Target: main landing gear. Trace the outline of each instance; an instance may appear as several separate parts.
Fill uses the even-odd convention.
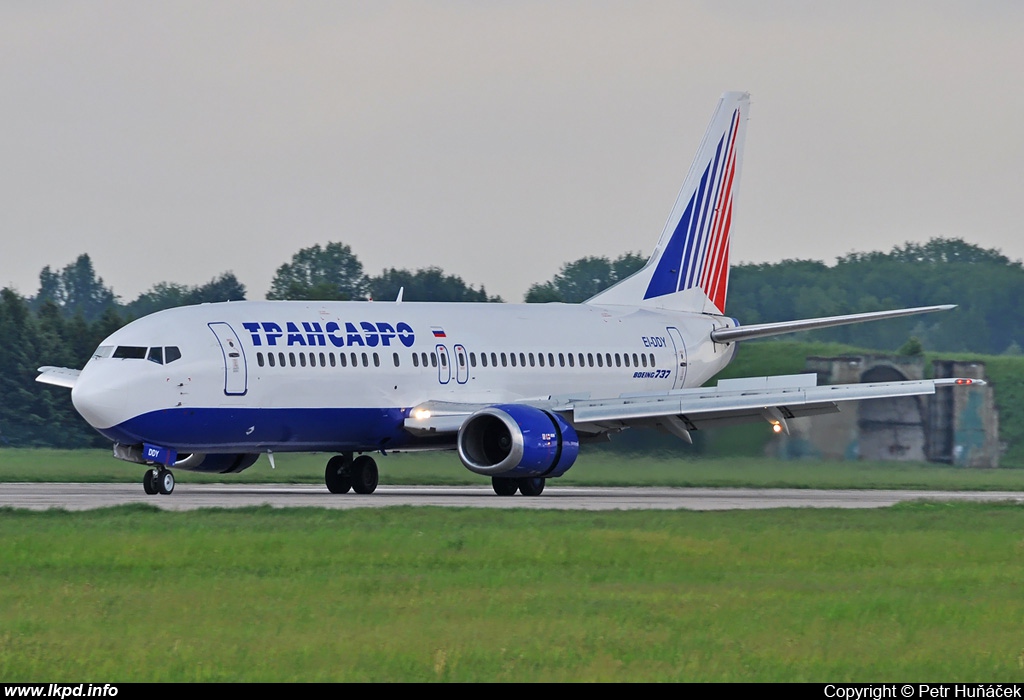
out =
[[[369,455],[361,455],[353,459],[352,453],[347,453],[330,458],[325,470],[325,482],[329,491],[336,494],[345,494],[351,490],[358,494],[371,494],[376,490],[378,483],[378,469],[374,460]]]
[[[150,495],[161,494],[168,495],[173,492],[175,484],[175,479],[171,471],[162,467],[154,467],[146,471],[143,480],[144,492]]]
[[[492,477],[492,487],[495,493],[500,496],[512,496],[519,492],[525,496],[539,496],[544,490],[546,479],[541,477],[519,478],[510,478]]]

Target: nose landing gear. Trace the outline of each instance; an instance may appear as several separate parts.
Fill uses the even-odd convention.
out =
[[[143,478],[143,484],[145,493],[152,495],[158,494],[168,495],[173,492],[175,484],[175,479],[172,472],[165,467],[147,469]]]

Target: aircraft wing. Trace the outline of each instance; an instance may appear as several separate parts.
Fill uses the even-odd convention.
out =
[[[956,385],[985,385],[984,380],[961,378],[828,385],[818,386],[816,374],[804,374],[720,380],[716,386],[629,395],[605,399],[539,400],[522,403],[562,414],[582,433],[601,433],[636,426],[658,427],[689,441],[689,431],[749,422],[765,421],[788,433],[787,419],[836,412],[839,402],[933,394],[937,387]],[[457,433],[463,422],[483,405],[429,402],[415,408],[405,422],[406,429],[418,435]]]
[[[40,373],[36,378],[36,381],[43,383],[69,388],[74,387],[80,374],[80,370],[60,367],[48,366],[37,368]]]

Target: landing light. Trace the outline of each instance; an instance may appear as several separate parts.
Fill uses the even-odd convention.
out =
[[[431,418],[431,412],[426,409],[417,409],[413,411],[413,417],[417,420],[425,420]]]
[[[778,422],[774,422],[772,425],[772,429],[775,434],[777,434],[781,433],[783,429],[782,425]]]

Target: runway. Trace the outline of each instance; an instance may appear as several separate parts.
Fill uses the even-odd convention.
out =
[[[37,510],[58,509],[78,511],[136,503],[150,504],[166,510],[185,511],[203,508],[236,508],[266,505],[274,507],[314,507],[339,509],[394,506],[426,506],[607,511],[612,510],[693,510],[698,511],[783,508],[880,508],[906,501],[928,500],[933,501],[1024,502],[1024,492],[990,492],[887,490],[845,490],[633,487],[548,487],[540,497],[499,497],[487,486],[382,486],[372,495],[331,495],[323,485],[179,484],[170,496],[148,496],[139,484],[53,483],[0,483],[0,507]]]

